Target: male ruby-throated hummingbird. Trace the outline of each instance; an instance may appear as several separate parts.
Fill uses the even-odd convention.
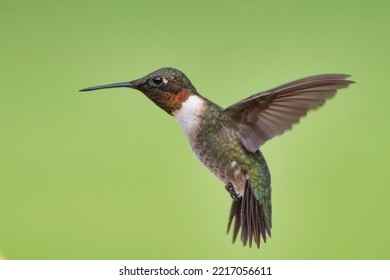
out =
[[[252,239],[259,248],[261,237],[265,242],[271,235],[271,183],[269,170],[259,147],[272,138],[283,133],[287,130],[311,109],[319,108],[328,99],[334,96],[337,90],[345,87],[354,82],[347,80],[348,75],[340,74],[327,74],[314,76],[294,81],[272,89],[255,94],[225,109],[200,95],[187,77],[179,70],[172,68],[162,68],[142,78],[128,82],[117,83],[87,88],[80,91],[88,91],[119,87],[124,87],[136,89],[142,92],[163,110],[176,118],[187,136],[192,149],[201,162],[225,184],[226,189],[233,199],[229,218],[228,232],[234,221],[233,230],[233,243],[241,229],[242,244],[252,246]]]

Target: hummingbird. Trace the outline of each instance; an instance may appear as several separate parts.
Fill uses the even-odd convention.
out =
[[[267,164],[259,148],[267,141],[289,129],[311,110],[319,107],[336,94],[337,90],[348,87],[353,81],[348,80],[349,75],[343,74],[323,74],[300,79],[250,96],[224,109],[200,94],[184,73],[177,69],[167,67],[155,71],[142,78],[130,81],[86,88],[79,91],[89,91],[113,88],[129,88],[139,90],[160,108],[177,120],[188,139],[192,150],[200,161],[217,177],[223,182],[227,191],[233,199],[228,220],[227,233],[232,227],[234,244],[239,234],[243,245],[251,247],[253,241],[259,249],[262,238],[264,243],[271,237],[272,218],[271,193],[271,178]]]

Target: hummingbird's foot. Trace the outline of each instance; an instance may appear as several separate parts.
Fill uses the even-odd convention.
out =
[[[225,188],[228,192],[234,201],[237,201],[239,197],[239,196],[235,191],[233,187],[233,184],[229,183],[229,184],[225,186]]]

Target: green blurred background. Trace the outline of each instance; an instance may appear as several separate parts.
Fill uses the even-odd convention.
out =
[[[1,41],[0,148],[0,255],[8,259],[390,259],[389,101],[390,2],[382,1],[153,1],[124,1],[3,1],[0,10]],[[231,244],[231,235],[225,235],[231,200],[221,183],[200,164],[191,151],[184,134],[174,119],[158,108],[137,91],[118,89],[82,94],[77,91],[84,87],[135,79],[163,66],[177,67],[186,73],[201,93],[222,106],[227,106],[249,95],[301,77],[323,73],[349,73],[357,83],[342,91],[319,111],[310,113],[294,130],[265,144],[262,148],[271,170],[273,185],[273,237],[259,250]]]

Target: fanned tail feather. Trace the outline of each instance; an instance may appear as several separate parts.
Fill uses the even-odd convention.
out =
[[[252,245],[253,239],[258,248],[260,248],[261,237],[264,242],[271,236],[271,222],[268,218],[264,210],[264,206],[260,204],[253,193],[252,189],[249,185],[249,180],[246,184],[244,195],[238,199],[233,201],[230,213],[228,227],[228,232],[229,232],[234,220],[233,233],[233,243],[234,243],[241,228],[241,240],[245,246],[249,243],[250,248]]]

